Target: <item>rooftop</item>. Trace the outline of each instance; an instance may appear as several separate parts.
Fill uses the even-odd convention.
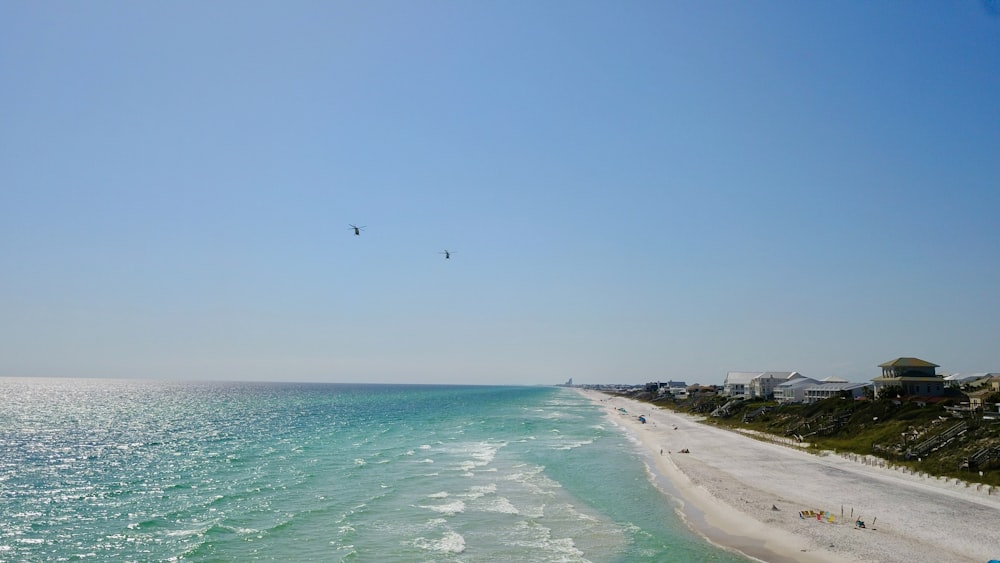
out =
[[[894,360],[879,365],[878,367],[887,368],[892,367],[901,368],[924,367],[922,368],[931,367],[936,368],[941,366],[917,358],[909,357],[901,357]]]

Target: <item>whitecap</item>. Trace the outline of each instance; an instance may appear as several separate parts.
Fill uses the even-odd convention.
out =
[[[262,532],[262,530],[255,529],[228,525],[222,525],[218,525],[220,529],[227,530],[235,533],[239,535],[251,535],[258,534]]]
[[[45,540],[41,538],[17,538],[16,541],[23,544],[43,544]]]
[[[577,548],[572,538],[553,538],[551,535],[551,529],[528,522],[520,522],[517,526],[521,531],[530,533],[529,537],[511,541],[512,544],[524,547],[529,547],[553,554],[560,554],[576,558],[585,555],[581,550]]]
[[[506,497],[497,497],[488,501],[484,502],[480,508],[485,512],[489,512],[516,515],[521,513]]]
[[[464,537],[457,533],[449,530],[445,532],[441,538],[435,539],[430,539],[422,537],[418,537],[412,541],[412,545],[420,549],[443,553],[462,553],[465,549],[465,542]]]
[[[204,528],[202,529],[194,529],[178,530],[166,531],[165,536],[176,537],[202,536],[209,528]]]
[[[588,440],[584,440],[571,442],[558,446],[554,447],[555,450],[565,451],[574,449],[582,446],[592,444],[594,439],[590,439]]]
[[[491,484],[482,486],[474,486],[470,488],[468,492],[462,495],[464,498],[477,499],[489,494],[494,494],[497,489],[496,483]]]
[[[453,531],[447,531],[439,542],[439,550],[448,553],[462,553],[465,549],[465,541],[463,536]]]
[[[444,514],[452,515],[462,513],[465,511],[466,506],[463,501],[456,501],[439,505],[420,505],[419,508],[423,508]]]

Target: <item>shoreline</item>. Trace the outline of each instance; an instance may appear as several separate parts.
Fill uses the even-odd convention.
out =
[[[657,487],[680,504],[679,511],[691,528],[709,541],[757,560],[776,562],[850,563],[861,562],[967,561],[983,563],[1000,555],[1000,544],[990,523],[1000,521],[1000,498],[903,478],[899,474],[862,465],[838,456],[819,456],[701,423],[700,419],[625,397],[577,388],[578,392],[605,409],[605,417],[638,443]],[[825,511],[834,521],[800,517],[800,511]],[[853,522],[860,516],[867,528],[858,529]],[[640,413],[648,422],[638,421]]]

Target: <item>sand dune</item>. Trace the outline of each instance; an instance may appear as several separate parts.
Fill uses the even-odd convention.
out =
[[[670,494],[679,499],[691,525],[714,542],[766,561],[861,562],[984,562],[1000,556],[1000,491],[993,491],[907,474],[835,455],[817,456],[792,447],[773,444],[701,423],[697,419],[645,403],[586,390],[580,391],[606,408],[609,420],[627,430],[644,448],[656,481]],[[824,521],[799,516],[802,510],[826,511]],[[860,514],[867,528],[859,530],[854,523]],[[639,414],[646,416],[647,424],[638,421]]]

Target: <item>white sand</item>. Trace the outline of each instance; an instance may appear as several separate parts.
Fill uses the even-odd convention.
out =
[[[635,438],[648,454],[656,481],[667,483],[667,492],[678,497],[691,526],[716,543],[765,561],[858,562],[985,562],[1000,557],[1000,490],[989,495],[982,489],[867,465],[835,455],[819,456],[795,448],[765,442],[698,422],[696,418],[633,400],[581,389],[582,393],[607,409],[608,419]],[[798,513],[803,510],[824,510],[835,515],[833,523],[801,519]],[[868,528],[858,530],[853,522],[860,513]],[[640,414],[646,416],[647,424],[637,421]],[[686,447],[691,453],[678,453]]]

